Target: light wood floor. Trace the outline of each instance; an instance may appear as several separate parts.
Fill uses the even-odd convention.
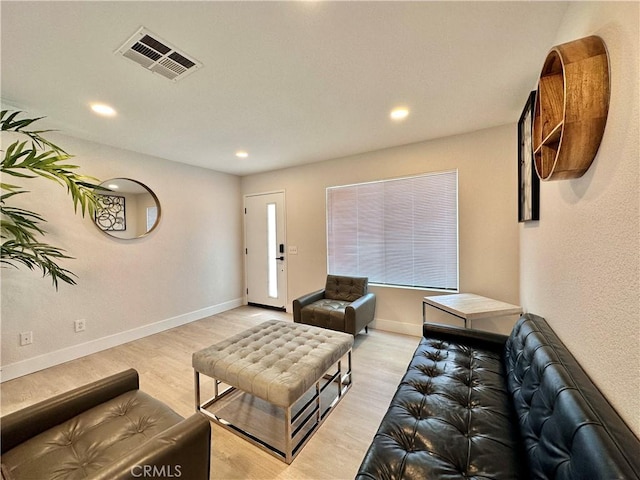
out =
[[[373,330],[356,336],[353,352],[353,386],[292,463],[288,465],[218,426],[212,424],[211,479],[325,479],[330,480],[353,479],[401,378],[418,343],[420,338]],[[2,415],[9,413],[57,394],[131,367],[139,371],[141,389],[164,402],[184,417],[194,414],[193,371],[191,365],[192,353],[266,320],[273,319],[292,321],[290,314],[245,306],[41,371],[3,383],[0,387]]]

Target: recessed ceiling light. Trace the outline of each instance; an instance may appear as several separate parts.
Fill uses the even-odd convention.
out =
[[[401,120],[407,117],[409,113],[408,109],[404,107],[400,107],[393,109],[390,114],[390,117],[394,120]]]
[[[248,153],[245,151],[238,151],[234,154],[238,157],[241,158],[246,158],[248,157]]]
[[[105,104],[104,104],[95,103],[91,104],[91,109],[96,113],[103,116],[115,116],[116,114],[116,110],[111,107]]]

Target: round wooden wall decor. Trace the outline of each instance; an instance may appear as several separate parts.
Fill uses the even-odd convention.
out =
[[[609,66],[606,48],[602,39],[597,36],[590,36],[553,47],[547,56],[539,79],[534,112],[533,139],[534,158],[536,171],[541,180],[560,180],[580,177],[587,171],[597,153],[605,127],[608,112],[610,88],[609,81]]]

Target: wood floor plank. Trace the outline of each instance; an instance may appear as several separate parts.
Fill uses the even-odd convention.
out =
[[[364,455],[417,346],[419,338],[370,329],[368,334],[361,334],[356,337],[353,349],[353,385],[290,466],[217,425],[212,424],[211,479],[337,480],[354,478]],[[185,325],[0,384],[0,410],[3,415],[21,409],[57,394],[129,368],[135,368],[140,374],[141,389],[164,402],[185,418],[195,412],[194,401],[193,370],[191,366],[192,353],[267,320],[274,319],[292,321],[291,314],[244,306]]]

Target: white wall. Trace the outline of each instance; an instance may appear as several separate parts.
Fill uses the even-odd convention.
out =
[[[382,150],[345,158],[267,173],[242,177],[242,193],[247,194],[278,190],[286,190],[287,244],[298,247],[298,255],[287,255],[288,279],[288,309],[296,297],[323,287],[326,275],[326,222],[325,203],[326,187],[458,168],[459,174],[460,290],[466,292],[474,292],[512,303],[519,302],[519,277],[517,203],[517,130],[514,124],[458,136]],[[377,296],[376,328],[421,336],[422,312],[422,297],[437,293],[420,290],[372,287]],[[509,333],[514,321],[478,321],[477,328]]]
[[[603,37],[609,52],[611,79],[611,97],[609,114],[602,144],[593,164],[581,179],[541,183],[541,221],[523,226],[520,233],[521,267],[521,301],[526,310],[544,316],[605,395],[636,433],[640,435],[640,236],[639,127],[638,118],[639,54],[639,3],[578,2],[570,4],[555,45],[594,34]]]
[[[40,213],[48,220],[46,241],[67,250],[75,258],[62,264],[79,276],[76,286],[61,284],[58,292],[51,286],[51,281],[25,269],[2,271],[2,374],[4,380],[189,321],[240,305],[242,301],[242,238],[240,181],[238,177],[142,155],[56,134],[52,139],[76,157],[72,161],[81,166],[80,172],[105,180],[116,177],[132,178],[141,181],[154,191],[160,201],[162,214],[159,226],[145,238],[129,240],[114,239],[99,231],[90,219],[74,215],[72,203],[63,188],[49,181],[39,179],[20,182],[32,192],[23,196],[26,207]],[[33,330],[34,344],[19,347],[18,333]],[[73,321],[86,318],[86,332],[74,334]]]

